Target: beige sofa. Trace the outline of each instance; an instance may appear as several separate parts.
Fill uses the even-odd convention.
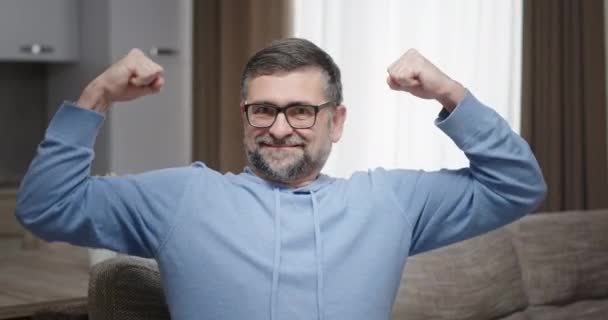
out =
[[[402,279],[402,284],[394,306],[392,319],[507,319],[511,320],[530,319],[608,319],[608,210],[596,210],[538,214],[528,216],[518,222],[473,239],[410,258]],[[145,319],[170,319],[165,305],[156,265],[153,261],[128,257],[118,257],[97,265],[92,270],[89,294],[89,313],[92,320]]]

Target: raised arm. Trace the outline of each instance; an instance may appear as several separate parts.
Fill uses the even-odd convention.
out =
[[[180,211],[179,201],[196,172],[201,172],[195,168],[167,169],[139,175],[120,177],[90,177],[90,168],[94,155],[92,147],[98,130],[104,119],[103,114],[114,101],[125,101],[159,91],[163,84],[162,68],[150,60],[139,50],[134,50],[113,65],[89,84],[76,104],[64,103],[52,120],[23,181],[18,195],[16,214],[18,220],[35,234],[47,240],[60,240],[83,246],[100,247],[142,256],[153,257],[170,231],[172,225]]]
[[[416,172],[397,170],[387,174],[392,181],[397,198],[401,202],[406,218],[413,227],[411,255],[472,237],[511,222],[535,209],[545,197],[546,185],[537,162],[527,143],[509,127],[505,120],[493,110],[483,105],[459,83],[451,79],[415,50],[410,50],[389,67],[387,82],[392,89],[405,91],[421,98],[437,100],[444,106],[435,124],[446,133],[465,154],[470,161],[470,167],[457,170],[443,170],[436,172]]]

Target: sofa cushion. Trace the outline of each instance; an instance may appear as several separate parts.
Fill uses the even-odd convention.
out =
[[[532,215],[510,226],[514,236],[513,241],[520,261],[525,289],[531,305],[562,304],[578,300],[608,297],[608,228],[608,210],[598,210],[594,211],[568,212]]]
[[[523,311],[521,312],[517,312],[504,317],[498,318],[495,320],[531,320],[531,318]]]
[[[401,281],[401,286],[394,306],[392,319],[494,319],[507,316],[524,309],[527,305],[515,252],[510,239],[510,232],[503,228],[472,239],[410,258]],[[514,319],[526,319],[522,316],[518,318],[514,315]]]
[[[570,320],[574,319],[579,320],[603,320],[608,318],[608,300],[589,300],[587,301],[582,301],[567,305],[561,306],[535,306],[528,309],[525,313],[529,316],[531,320]]]

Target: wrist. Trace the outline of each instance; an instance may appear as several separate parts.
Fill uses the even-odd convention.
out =
[[[441,93],[437,99],[437,101],[441,103],[444,109],[450,112],[452,112],[456,107],[464,98],[466,94],[466,89],[461,84],[456,81],[452,80],[445,90]]]
[[[80,97],[76,103],[80,107],[96,111],[102,113],[106,112],[111,105],[111,101],[107,97],[106,91],[104,86],[100,84],[97,80],[94,80],[84,89]]]

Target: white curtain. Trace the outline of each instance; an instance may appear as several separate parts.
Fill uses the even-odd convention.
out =
[[[518,131],[520,114],[522,0],[424,0],[294,0],[294,35],[309,39],[327,51],[341,68],[348,116],[342,140],[335,145],[324,172],[336,176],[347,177],[354,171],[377,167],[423,169],[456,168],[468,165],[468,161],[448,137],[435,127],[433,122],[441,108],[437,102],[418,99],[403,92],[392,92],[386,84],[386,68],[409,48],[415,48],[451,77],[462,83],[483,102],[496,110]]]

